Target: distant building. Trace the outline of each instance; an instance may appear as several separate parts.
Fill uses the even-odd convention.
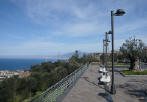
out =
[[[98,60],[100,60],[100,55],[101,57],[102,53],[90,53],[87,55],[92,56]]]
[[[147,46],[146,47],[145,45],[144,50],[147,50]]]
[[[23,71],[25,72],[21,72],[19,75],[19,78],[22,78],[30,76],[30,71]]]
[[[16,70],[18,71],[13,71],[3,70],[1,71],[0,72],[0,81],[1,81],[6,78],[10,78],[14,76],[19,76],[21,72],[24,72],[20,70],[21,71]]]

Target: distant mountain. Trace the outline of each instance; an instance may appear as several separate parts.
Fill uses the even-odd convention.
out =
[[[64,58],[70,58],[73,54],[74,56],[75,52],[69,52],[71,53],[67,53],[60,56]],[[81,57],[85,54],[87,54],[87,53],[79,51],[78,50],[79,57]]]
[[[46,56],[43,58],[48,59],[69,59],[73,54],[74,56],[75,52],[69,52],[71,53],[62,54],[64,55],[51,56]],[[80,51],[78,51],[79,56],[82,57],[83,55],[84,54],[88,54]]]
[[[46,56],[48,55],[41,56],[43,55],[32,56],[27,55],[29,56],[0,56],[0,59],[46,59],[44,60],[53,59],[69,59],[73,54],[74,56],[75,52],[68,52],[70,53],[66,53],[61,55],[52,55]],[[85,52],[78,51],[79,56],[82,57],[84,53],[85,54],[89,54]]]

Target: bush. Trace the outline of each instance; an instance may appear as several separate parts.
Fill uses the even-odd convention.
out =
[[[80,58],[79,57],[77,52],[76,50],[76,54],[69,59],[68,61],[64,61],[58,60],[58,61],[53,63],[51,62],[47,62],[40,64],[42,65],[37,65],[31,66],[30,70],[31,74],[30,76],[22,78],[14,77],[6,79],[0,83],[0,102],[23,102],[24,100],[27,101],[27,98],[32,99],[29,97],[34,97],[38,91],[39,93],[45,90],[56,83],[60,80],[68,75],[87,62],[94,61],[94,60],[92,57],[88,56],[84,56]]]

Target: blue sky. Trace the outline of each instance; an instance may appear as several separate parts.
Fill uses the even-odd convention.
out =
[[[110,11],[115,10],[119,8],[123,9],[127,12],[123,17],[114,17],[115,35],[115,50],[119,49],[120,45],[127,39],[132,36],[141,39],[147,44],[147,5],[146,7],[147,1],[145,0],[86,0],[0,0],[0,56],[39,56],[54,55],[66,53],[71,52],[78,50],[85,52],[102,52],[102,40],[104,39],[104,35],[106,31],[110,30]]]

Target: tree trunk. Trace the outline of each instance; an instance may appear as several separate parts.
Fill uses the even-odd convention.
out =
[[[134,62],[136,61],[132,60],[131,59],[129,70],[133,70],[134,66],[135,66]]]
[[[140,64],[140,59],[138,57],[135,61],[131,61],[130,71],[131,70],[134,72],[141,72],[142,70]]]

